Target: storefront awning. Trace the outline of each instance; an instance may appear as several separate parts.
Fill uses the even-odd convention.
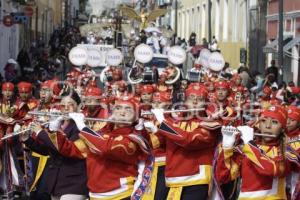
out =
[[[279,50],[277,50],[278,42],[278,38],[272,41],[272,42],[267,44],[267,45],[263,47],[263,52],[266,53],[275,53]],[[293,37],[291,35],[287,35],[283,37],[283,41],[284,41],[288,39]]]
[[[300,44],[300,37],[296,37],[293,39],[284,46],[284,51],[288,51],[289,50],[295,46]]]

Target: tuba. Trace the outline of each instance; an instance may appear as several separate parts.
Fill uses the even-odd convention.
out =
[[[178,81],[180,77],[181,73],[179,68],[175,66],[170,66],[166,68],[163,72],[164,73],[167,75],[166,78],[165,84],[166,83],[168,85],[172,85]]]

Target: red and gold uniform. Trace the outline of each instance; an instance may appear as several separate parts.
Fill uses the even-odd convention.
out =
[[[114,200],[129,198],[133,191],[135,181],[138,175],[138,163],[143,160],[148,150],[143,147],[146,147],[143,139],[131,125],[119,126],[112,124],[106,126],[97,133],[86,127],[80,132],[80,139],[73,141],[68,140],[65,136],[63,132],[58,132],[52,137],[51,141],[54,141],[54,145],[61,154],[68,157],[86,159],[87,171],[87,175],[88,179],[87,183],[90,199],[95,200],[107,199]],[[114,104],[125,104],[130,106],[136,108],[135,102],[128,100],[117,100]],[[41,132],[40,134],[45,134],[45,132]]]
[[[159,128],[159,134],[165,137],[166,141],[166,169],[165,167],[166,184],[170,189],[168,199],[205,199],[208,197],[209,189],[212,179],[212,166],[215,148],[217,144],[217,134],[207,126],[207,123],[192,115],[189,119],[177,120],[175,121],[169,118],[163,120]],[[203,98],[203,95],[207,95],[207,91],[203,88],[199,87],[189,87],[186,92],[186,97],[192,96],[198,99],[192,100],[197,102],[199,97]]]
[[[152,107],[151,102],[152,104],[153,94],[155,90],[155,89],[152,85],[146,84],[148,85],[143,85],[141,88],[141,92],[140,96],[141,102],[140,108],[142,114],[144,112],[148,112],[150,111]],[[154,116],[152,115],[143,115],[142,117],[145,119],[149,120]]]
[[[143,196],[142,200],[152,200],[167,199],[169,189],[166,187],[165,178],[166,153],[166,142],[165,137],[159,134],[159,132],[154,132],[148,129],[149,135],[149,142],[153,152],[155,161],[150,183],[147,193]],[[171,103],[171,96],[169,93],[161,92],[155,92],[153,95],[153,100],[152,107],[157,108],[161,107],[166,109]],[[153,116],[151,120],[156,129],[161,125]]]
[[[228,98],[230,95],[230,85],[227,81],[223,80],[219,81],[218,81],[214,83],[215,90],[215,95],[216,97],[212,107],[215,109],[210,109],[208,114],[214,119],[218,119],[221,124],[225,125],[232,124],[237,125],[238,121],[236,117],[236,113],[231,105],[231,103],[233,99],[229,100]],[[222,90],[222,96],[218,93]]]
[[[93,86],[91,86],[87,88],[84,93],[84,97],[86,98],[86,101],[93,101],[94,98],[94,102],[86,102],[86,104],[83,108],[83,114],[87,117],[96,118],[107,119],[109,114],[107,108],[104,108],[102,101],[101,103],[102,97],[102,92],[100,88]],[[102,122],[98,121],[100,122],[89,122],[88,127],[97,132],[98,131],[102,129],[103,127],[107,125],[107,123],[106,122]]]
[[[299,157],[300,153],[300,109],[295,106],[289,106],[288,109],[288,128],[290,124],[291,128],[288,129],[286,141],[288,146],[295,150]],[[300,198],[300,176],[299,171],[295,171],[288,177],[287,181],[288,181],[287,185],[288,185],[290,189],[290,193],[294,200]]]
[[[239,199],[242,200],[264,200],[287,199],[285,190],[286,180],[286,176],[294,166],[299,170],[299,163],[296,162],[297,158],[295,154],[287,151],[283,153],[282,143],[279,138],[267,142],[258,138],[258,139],[248,141],[242,146],[224,147],[220,148],[220,152],[217,159],[216,172],[215,176],[219,184],[223,184],[240,177],[242,181],[241,180]],[[268,110],[264,111],[261,116],[263,118],[268,117],[278,121],[284,129],[286,125],[287,114],[284,108],[278,106],[272,107]]]
[[[20,82],[17,86],[18,88],[19,96],[16,101],[16,105],[18,110],[18,114],[17,114],[16,118],[21,119],[25,117],[28,111],[35,109],[38,105],[39,104],[38,100],[33,97],[32,96],[32,84],[27,82]],[[26,97],[22,98],[21,97],[20,95],[26,95]]]
[[[3,96],[1,100],[1,117],[3,117],[2,121],[0,125],[0,131],[1,137],[8,132],[12,132],[13,128],[13,124],[11,124],[8,122],[7,121],[9,117],[10,119],[8,120],[13,121],[13,118],[12,118],[15,114],[17,110],[16,106],[13,106],[12,98],[14,91],[14,84],[9,82],[6,82],[2,84],[2,96]],[[10,126],[9,130],[6,129]]]

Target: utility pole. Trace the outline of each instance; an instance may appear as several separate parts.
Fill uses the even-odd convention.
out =
[[[178,28],[178,0],[175,0],[175,32],[177,38]]]
[[[278,45],[278,59],[279,75],[279,80],[278,80],[280,84],[283,82],[283,0],[278,0],[278,6],[279,24],[279,28]]]
[[[212,35],[211,18],[211,8],[212,4],[211,6],[211,0],[208,0],[208,39],[209,43],[211,43]]]

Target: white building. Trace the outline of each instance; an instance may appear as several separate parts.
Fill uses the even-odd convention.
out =
[[[20,49],[19,42],[19,37],[20,25],[14,25],[10,27],[8,27],[4,26],[2,21],[4,16],[7,15],[12,12],[16,12],[17,10],[16,8],[11,1],[1,0],[0,13],[0,20],[1,18],[0,27],[0,72],[3,76],[4,75],[4,71],[3,70],[8,59],[12,58],[16,60],[18,53]]]

